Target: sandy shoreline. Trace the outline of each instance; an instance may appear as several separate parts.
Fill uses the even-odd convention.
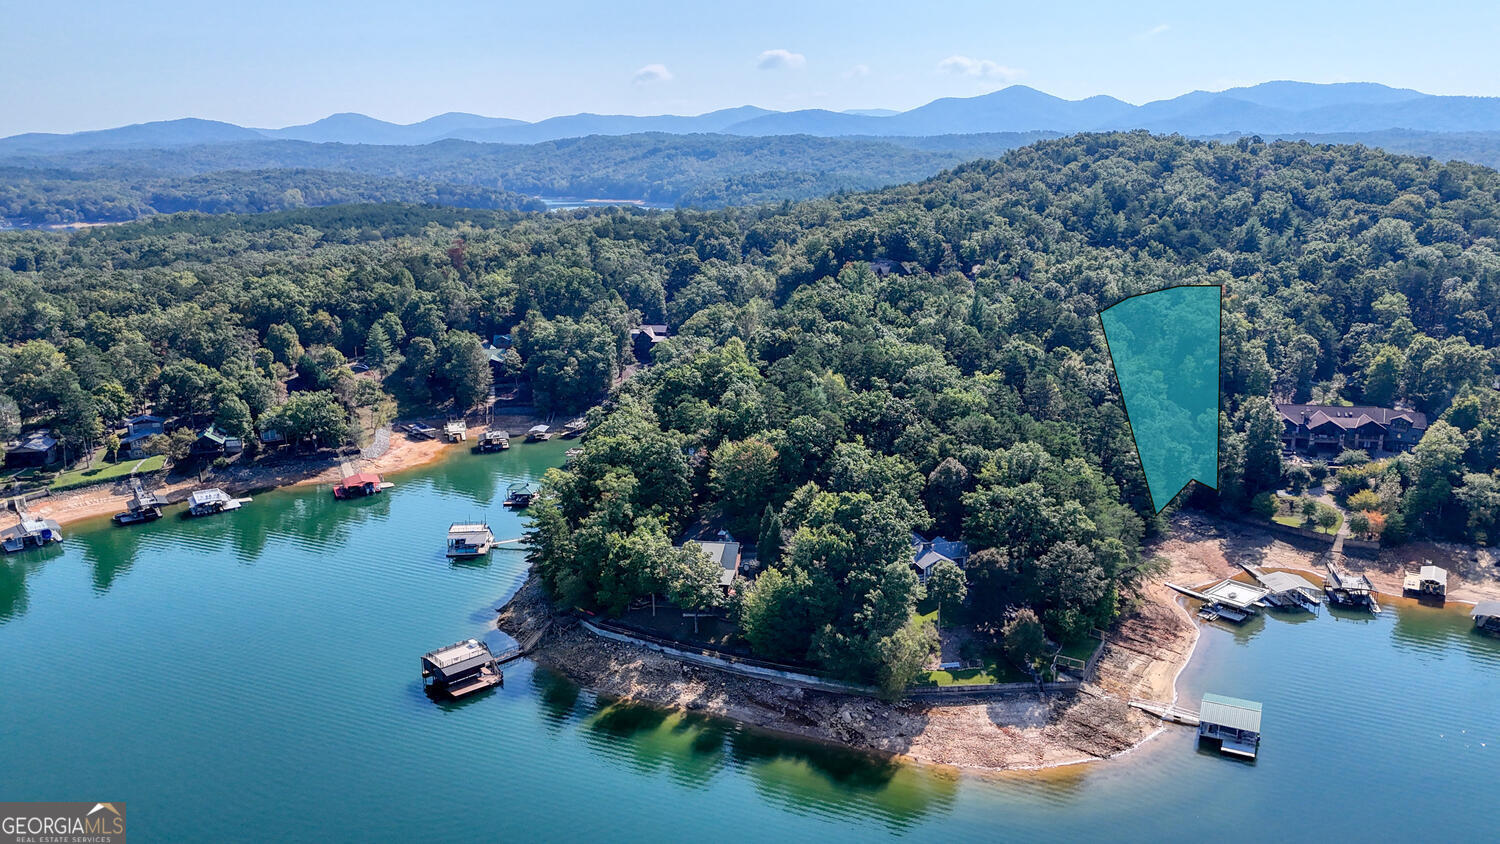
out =
[[[981,773],[1046,769],[1080,764],[1126,755],[1169,728],[1156,718],[1127,706],[1133,698],[1175,703],[1178,682],[1197,649],[1201,624],[1165,581],[1202,585],[1240,573],[1239,562],[1310,573],[1321,584],[1321,554],[1293,547],[1270,534],[1197,514],[1178,514],[1171,537],[1144,549],[1171,562],[1166,574],[1146,585],[1138,607],[1112,630],[1093,681],[1074,694],[1030,694],[952,702],[883,701],[802,689],[680,662],[641,647],[600,639],[554,613],[532,579],[500,611],[496,627],[520,639],[554,621],[530,655],[535,661],[604,696],[723,717],[766,730],[902,759]],[[1348,567],[1368,574],[1379,589],[1400,596],[1403,569],[1427,559],[1451,567],[1451,602],[1500,596],[1500,576],[1484,570],[1487,559],[1466,567],[1455,562],[1474,549],[1424,543],[1389,552],[1377,561],[1348,560]]]
[[[157,494],[164,496],[200,488],[217,486],[235,495],[275,488],[337,483],[343,475],[338,458],[320,457],[270,459],[245,468],[231,467],[221,472],[210,472],[201,482],[195,477],[179,478],[152,488]],[[112,515],[127,509],[131,496],[125,481],[76,489],[32,501],[27,507],[33,516],[54,519],[63,525]],[[369,471],[390,475],[422,467],[462,450],[466,451],[487,427],[482,423],[468,427],[469,442],[454,444],[445,443],[438,439],[414,440],[393,432],[387,452],[371,460],[357,456],[345,460],[357,471]],[[523,431],[537,422],[531,416],[495,416],[494,427],[513,432]],[[15,523],[16,515],[7,509],[0,517],[0,528]]]

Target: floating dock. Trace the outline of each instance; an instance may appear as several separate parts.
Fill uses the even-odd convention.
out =
[[[510,449],[510,436],[508,432],[503,430],[488,430],[480,435],[475,450],[480,453],[490,453]]]
[[[1257,613],[1269,591],[1262,587],[1229,579],[1201,591],[1169,583],[1165,585],[1180,593],[1205,603],[1198,615],[1206,620],[1218,618],[1241,624]]]
[[[1470,614],[1474,622],[1476,630],[1486,633],[1500,635],[1500,601],[1494,600],[1478,602]]]
[[[481,556],[489,552],[494,543],[494,536],[487,524],[480,522],[454,523],[450,526],[447,537],[447,556],[451,558],[468,558]]]
[[[1331,605],[1357,609],[1366,609],[1377,615],[1381,610],[1375,598],[1375,592],[1372,582],[1365,576],[1342,572],[1329,562],[1324,583],[1324,591]]]
[[[445,423],[443,431],[445,441],[452,443],[461,442],[467,440],[467,423],[463,420],[455,420]]]
[[[527,442],[541,442],[549,440],[553,435],[548,425],[544,424],[539,424],[530,428],[527,433],[526,438]]]
[[[63,537],[59,523],[51,519],[40,519],[29,516],[23,512],[19,523],[0,532],[0,548],[9,553],[16,553],[32,547],[39,548],[51,543],[61,542]]]
[[[188,509],[184,515],[192,517],[199,517],[237,510],[244,504],[251,502],[250,498],[233,498],[218,487],[191,492],[188,498]]]
[[[395,484],[384,482],[382,475],[367,472],[363,473],[352,474],[344,478],[333,490],[335,498],[343,500],[368,496],[377,494],[386,489],[392,488]]]
[[[1260,737],[1262,714],[1262,705],[1258,702],[1209,693],[1204,693],[1199,713],[1198,735],[1200,740],[1218,741],[1221,753],[1252,759],[1256,758]]]
[[[1294,573],[1275,571],[1266,571],[1256,566],[1242,564],[1241,567],[1269,592],[1262,600],[1267,606],[1284,609],[1301,609],[1316,613],[1322,604],[1323,594],[1319,586]]]
[[[120,526],[154,521],[162,517],[162,507],[160,499],[152,493],[146,490],[138,478],[132,478],[132,498],[127,511],[115,514],[112,520]]]
[[[1403,592],[1415,598],[1441,602],[1445,602],[1448,573],[1445,569],[1428,563],[1420,567],[1418,571],[1406,573],[1403,582]]]
[[[423,655],[421,659],[421,674],[425,688],[429,693],[456,699],[503,683],[503,675],[494,656],[485,644],[475,639],[468,639]]]

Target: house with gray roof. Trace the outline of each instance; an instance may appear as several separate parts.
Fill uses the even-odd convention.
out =
[[[1375,454],[1383,452],[1393,453],[1408,450],[1418,442],[1429,426],[1426,414],[1410,409],[1363,406],[1346,407],[1308,404],[1276,404],[1283,422],[1282,443],[1288,451],[1311,454],[1335,454],[1344,450],[1362,450]]]

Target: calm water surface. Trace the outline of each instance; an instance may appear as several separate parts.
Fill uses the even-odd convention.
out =
[[[1245,765],[1196,748],[1190,731],[1175,727],[1121,760],[1049,772],[984,778],[874,760],[859,754],[775,738],[726,723],[607,703],[524,661],[507,665],[505,688],[456,705],[435,705],[422,694],[417,661],[423,651],[474,635],[505,645],[505,635],[486,629],[496,608],[525,577],[521,554],[500,550],[486,563],[451,564],[442,554],[448,522],[483,516],[503,539],[521,534],[520,520],[499,506],[508,482],[539,477],[569,444],[523,444],[501,455],[462,456],[395,478],[397,488],[371,500],[335,503],[326,487],[267,493],[236,514],[119,529],[102,520],[72,528],[65,548],[4,557],[0,570],[0,800],[125,800],[137,840],[854,840],[889,835],[915,841],[1112,839],[1118,841],[1394,838],[1483,839],[1493,835],[1494,785],[1500,778],[1500,642],[1474,635],[1464,613],[1405,606],[1374,619],[1326,613],[1307,622],[1273,616],[1236,631],[1209,627],[1181,686],[1188,701],[1206,689],[1265,702],[1261,760]]]

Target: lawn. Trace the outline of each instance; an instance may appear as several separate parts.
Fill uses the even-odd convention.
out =
[[[1307,527],[1305,520],[1300,514],[1296,515],[1278,514],[1273,517],[1273,521],[1279,524],[1300,528]],[[1337,533],[1342,524],[1343,518],[1342,514],[1339,514],[1339,521],[1331,528],[1327,530],[1317,526],[1313,526],[1314,530],[1332,535]]]
[[[913,682],[913,686],[938,686],[973,685],[999,683],[1028,682],[1032,679],[1022,672],[1006,663],[999,663],[987,657],[982,668],[936,670],[920,673]]]
[[[59,474],[50,486],[52,490],[59,491],[99,483],[111,482],[129,476],[139,463],[139,472],[146,473],[161,470],[165,465],[166,459],[165,455],[156,455],[140,461],[130,459],[115,463],[100,463],[88,468],[76,469]]]

